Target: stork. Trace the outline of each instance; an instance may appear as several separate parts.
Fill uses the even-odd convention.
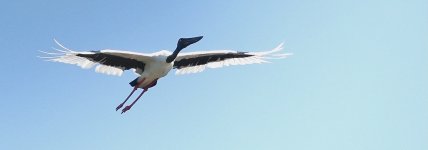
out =
[[[43,58],[49,61],[58,62],[77,65],[84,69],[89,69],[96,65],[95,71],[101,73],[112,75],[121,76],[125,70],[132,70],[139,76],[129,83],[133,88],[125,100],[116,107],[116,111],[121,109],[135,91],[140,88],[143,89],[136,99],[129,105],[123,108],[121,113],[124,113],[131,109],[133,106],[148,89],[155,86],[158,80],[168,74],[170,70],[177,69],[176,74],[198,73],[208,68],[219,68],[224,66],[252,64],[257,63],[264,63],[269,62],[265,59],[278,59],[285,58],[292,53],[277,53],[284,48],[282,43],[270,51],[254,52],[245,52],[230,50],[221,50],[201,51],[184,53],[180,53],[180,51],[192,44],[196,43],[204,37],[202,36],[188,38],[180,38],[174,51],[173,52],[162,50],[151,54],[119,50],[112,50],[108,49],[93,51],[75,51],[65,47],[54,39],[55,43],[62,49],[54,49],[59,52],[54,53],[41,51],[49,56]]]

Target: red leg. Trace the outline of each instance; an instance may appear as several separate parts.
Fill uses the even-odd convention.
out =
[[[126,102],[134,92],[138,89],[139,85],[143,83],[145,79],[144,77],[141,81],[136,84],[131,92],[128,96],[121,104],[116,107],[116,111],[122,107],[123,107],[124,103],[126,103]]]
[[[120,114],[122,114],[129,110],[130,108],[131,110],[131,108],[139,99],[147,90],[148,89],[144,89],[141,93],[132,103],[133,104],[126,106],[123,110],[122,108],[122,113]]]
[[[152,84],[151,82],[148,86],[146,86],[138,97],[133,101],[131,105],[127,106],[123,109],[122,110],[122,114],[131,109],[132,107],[139,99],[147,90],[148,92],[148,89],[156,85],[157,81],[157,79],[153,81],[152,80]]]

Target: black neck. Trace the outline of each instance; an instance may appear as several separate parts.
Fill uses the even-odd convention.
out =
[[[167,57],[166,62],[168,63],[172,63],[170,62],[174,61],[178,54],[183,48],[177,47],[172,54]]]

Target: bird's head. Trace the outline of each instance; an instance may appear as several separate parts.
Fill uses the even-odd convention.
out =
[[[190,45],[197,42],[203,38],[203,36],[197,36],[199,37],[185,38],[180,38],[178,41],[177,46],[175,50],[171,55],[167,57],[166,62],[171,63],[177,56],[180,51]]]
[[[203,38],[203,36],[197,36],[199,37],[185,38],[180,38],[178,41],[177,45],[177,49],[181,49],[180,50],[185,48],[190,45],[197,42]]]

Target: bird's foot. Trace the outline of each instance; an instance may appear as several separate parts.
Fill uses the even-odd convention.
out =
[[[117,111],[121,108],[123,107],[124,103],[122,103],[116,107],[116,111]]]
[[[131,110],[129,109],[133,106],[125,106],[127,107],[123,108],[121,114],[125,113],[126,111]]]

